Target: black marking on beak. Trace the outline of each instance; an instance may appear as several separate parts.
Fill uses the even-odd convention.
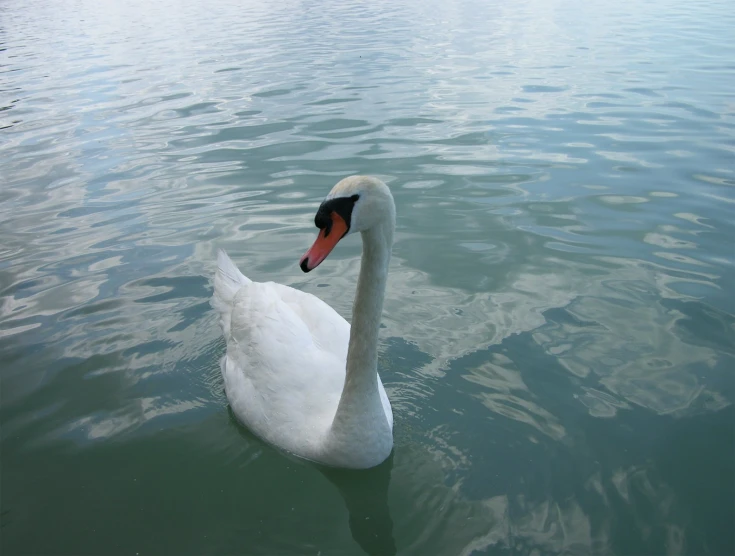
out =
[[[358,193],[349,197],[339,197],[330,199],[323,202],[316,213],[314,222],[317,227],[324,230],[324,237],[327,237],[331,231],[332,225],[331,213],[336,212],[345,222],[347,226],[347,230],[344,235],[350,230],[352,212],[355,204],[359,198]]]

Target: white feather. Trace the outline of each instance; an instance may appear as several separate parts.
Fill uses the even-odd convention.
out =
[[[225,338],[228,338],[230,334],[230,320],[232,308],[232,302],[236,294],[241,287],[251,282],[248,278],[243,275],[225,252],[225,251],[219,248],[217,261],[218,267],[214,281],[214,293],[211,304],[220,315],[220,322]]]

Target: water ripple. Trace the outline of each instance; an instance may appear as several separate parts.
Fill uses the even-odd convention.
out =
[[[263,501],[277,496],[279,511],[232,502],[225,485],[247,502],[251,490],[286,482],[308,468],[287,462],[234,425],[227,413],[218,364],[224,346],[208,303],[216,248],[225,247],[251,278],[284,282],[329,300],[340,313],[349,317],[358,268],[359,242],[348,240],[308,279],[295,264],[313,237],[313,213],[328,187],[348,173],[374,173],[392,185],[399,216],[381,343],[381,368],[397,417],[392,507],[401,554],[467,553],[495,548],[532,553],[728,553],[729,512],[692,499],[681,476],[714,494],[707,477],[733,477],[732,465],[701,473],[668,470],[674,437],[705,455],[691,469],[718,465],[731,430],[723,425],[735,400],[731,377],[735,340],[733,225],[735,132],[733,10],[723,1],[599,5],[581,2],[451,3],[252,3],[141,2],[56,4],[34,0],[23,5],[0,6],[0,155],[0,367],[4,487],[2,505],[15,512],[2,541],[9,551],[99,553],[109,546],[98,498],[76,509],[77,522],[48,513],[44,492],[75,501],[95,473],[74,473],[83,458],[125,475],[111,460],[125,461],[156,490],[165,460],[179,486],[212,480],[209,504],[179,531],[207,531],[208,540],[160,533],[166,548],[136,534],[116,545],[121,552],[203,552],[240,550],[243,522],[265,552],[309,546],[334,554],[353,551],[344,518],[330,502],[317,522],[311,506],[325,495],[321,479],[299,474],[304,491],[259,492]],[[106,480],[113,502],[131,489]],[[152,504],[150,523],[166,513]],[[311,509],[283,512],[281,503]],[[36,461],[58,462],[41,470]]]

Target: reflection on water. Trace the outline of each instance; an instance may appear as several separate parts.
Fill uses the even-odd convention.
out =
[[[0,550],[4,553],[306,553],[447,554],[721,554],[733,552],[735,347],[734,145],[734,13],[726,1],[602,4],[529,0],[508,4],[462,0],[442,4],[325,2],[245,3],[146,2],[58,4],[37,0],[0,7],[0,389],[1,451]],[[359,264],[359,240],[348,239],[315,274],[303,275],[295,263],[313,239],[313,213],[325,192],[343,176],[358,172],[378,175],[392,186],[398,210],[398,226],[385,307],[379,364],[396,416],[396,449],[390,464],[369,474],[338,474],[286,457],[256,440],[229,418],[217,362],[225,347],[209,302],[216,249],[225,247],[245,273],[256,280],[276,280],[320,296],[349,318]]]
[[[356,472],[345,470],[323,468],[322,472],[339,490],[349,514],[349,525],[353,539],[367,554],[379,556],[392,556],[396,554],[396,547],[393,532],[393,521],[389,510],[388,496],[393,465],[393,454],[386,461],[373,469]]]

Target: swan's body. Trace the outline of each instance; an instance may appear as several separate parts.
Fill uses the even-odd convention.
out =
[[[320,208],[315,221],[321,232],[315,244],[302,259],[301,266],[306,273],[316,267],[343,236],[359,230],[363,237],[363,256],[354,307],[352,327],[326,303],[312,295],[274,282],[260,283],[251,281],[240,272],[225,253],[220,250],[214,286],[213,304],[219,315],[228,350],[221,363],[227,397],[236,417],[257,435],[273,445],[299,456],[329,465],[354,468],[372,467],[387,458],[391,451],[393,418],[390,404],[377,372],[377,340],[395,219],[393,200],[386,185],[374,178],[355,176],[341,181],[332,191]]]

